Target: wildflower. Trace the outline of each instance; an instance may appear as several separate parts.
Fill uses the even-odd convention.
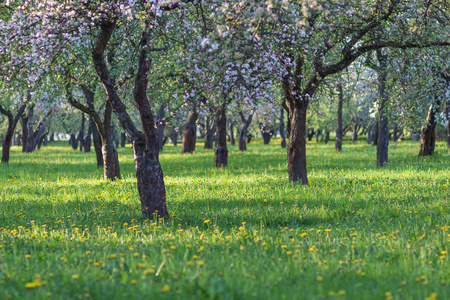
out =
[[[321,276],[317,276],[316,280],[318,281],[316,282],[322,282],[323,281],[323,277]]]
[[[209,223],[211,221],[208,219],[203,222],[205,223]]]
[[[168,285],[164,285],[161,291],[164,292],[168,292],[170,289]]]
[[[79,276],[78,274],[74,274],[73,276],[72,274],[72,279],[75,280],[76,280],[80,277]]]

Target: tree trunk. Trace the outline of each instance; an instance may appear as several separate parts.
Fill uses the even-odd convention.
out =
[[[8,122],[8,127],[5,136],[2,148],[2,163],[7,163],[9,162],[10,154],[10,150],[11,144],[14,134],[15,129],[20,118],[23,114],[25,110],[26,106],[26,102],[20,106],[16,115],[15,117],[11,112],[6,110],[0,105],[0,113],[6,116],[7,116]]]
[[[182,144],[181,154],[188,153],[193,153],[195,150],[196,134],[197,128],[196,123],[198,118],[198,114],[195,109],[191,110],[190,110],[187,121],[183,127],[182,130],[183,133]]]
[[[282,148],[286,148],[286,134],[285,130],[284,115],[284,108],[281,108],[280,111],[280,126],[279,124],[280,138],[281,146]]]
[[[435,128],[437,123],[436,116],[438,112],[438,108],[440,105],[440,101],[436,99],[436,102],[431,104],[428,112],[427,121],[426,125],[422,126],[421,130],[420,143],[420,147],[419,156],[426,156],[434,154],[436,137]]]
[[[234,130],[234,123],[232,122],[231,121],[229,127],[230,133],[229,131],[230,137],[230,145],[235,145]]]
[[[78,148],[78,140],[75,135],[76,134],[71,134],[70,137],[70,143],[73,149],[73,150],[77,150]]]
[[[308,139],[308,141],[311,141],[313,136],[317,133],[316,132],[314,128],[310,129],[309,128],[307,135],[306,135]]]
[[[82,152],[84,148],[84,134],[85,120],[84,113],[82,113],[81,122],[81,126],[78,134],[78,138],[80,146],[80,152]]]
[[[296,181],[301,180],[304,185],[308,184],[306,164],[306,142],[305,138],[306,130],[306,120],[307,104],[301,104],[289,108],[291,111],[290,113],[291,127],[287,149],[287,156],[289,179],[291,181]]]
[[[33,115],[34,103],[28,107],[28,109],[27,114],[23,116],[21,121],[22,129],[22,152],[26,152],[27,148],[28,135],[32,133],[29,133],[29,121],[30,123]]]
[[[88,131],[85,137],[84,138],[84,152],[86,153],[90,152],[91,144],[91,137],[93,130],[95,126],[92,116],[89,115],[88,130]]]
[[[97,127],[94,122],[93,131],[93,139],[94,149],[96,153],[97,168],[98,167],[103,167],[103,162],[102,145],[101,137],[98,131]]]
[[[113,124],[111,125],[111,129],[112,141],[114,145],[115,143],[115,147],[116,149],[119,148],[119,141],[117,137],[116,131],[116,127],[115,124]]]
[[[327,129],[325,132],[325,134],[324,143],[327,144],[328,144],[329,139],[330,135],[330,133]]]
[[[353,143],[357,141],[358,133],[358,132],[360,128],[360,126],[355,122],[353,127],[352,140]]]
[[[267,145],[270,143],[271,138],[273,134],[273,131],[268,129],[267,128],[264,124],[260,126],[261,136],[262,134],[264,144]]]
[[[322,130],[321,129],[317,129],[316,132],[316,143],[319,143],[319,138],[321,137],[323,138]]]
[[[387,67],[387,56],[380,53],[382,52],[378,50],[377,53],[378,61],[380,66],[380,70],[378,76],[378,130],[377,134],[378,138],[377,143],[377,167],[379,168],[385,166],[388,162],[389,133],[388,111],[387,104],[388,106],[389,96],[387,89],[386,91],[387,75],[386,69]]]
[[[396,142],[397,142],[403,133],[403,128],[397,126],[399,125],[395,124],[393,135],[393,141]]]
[[[114,143],[116,139],[113,131],[114,129],[111,123],[112,115],[112,106],[110,98],[108,94],[107,86],[113,89],[114,84],[108,73],[108,78],[109,82],[105,83],[102,79],[107,96],[104,107],[103,119],[101,120],[95,109],[93,104],[94,100],[94,95],[93,88],[83,85],[81,87],[87,102],[87,106],[85,106],[73,99],[71,90],[69,92],[70,84],[65,85],[69,103],[76,108],[81,110],[91,116],[95,125],[93,129],[94,147],[96,152],[97,164],[98,168],[103,165],[105,181],[119,179],[121,178],[120,172],[120,168],[117,151]],[[97,62],[104,66],[106,68],[105,62]]]
[[[120,136],[121,136],[121,142],[120,144],[121,148],[124,148],[126,144],[126,135],[123,131]]]
[[[216,113],[216,130],[215,153],[215,167],[226,167],[228,158],[228,151],[226,143],[226,108],[220,107]]]
[[[103,158],[104,178],[105,181],[109,180],[113,181],[121,178],[120,172],[120,168],[118,158],[118,153],[114,144],[115,140],[115,137],[113,133],[113,126],[111,125],[112,109],[111,103],[107,100],[105,103],[105,107],[103,119],[103,124],[104,132],[105,136],[101,136],[102,138],[102,154]]]
[[[162,104],[157,115],[157,130],[158,140],[159,152],[162,152],[165,140],[164,138],[165,120],[164,121],[165,115],[164,107]]]
[[[368,125],[367,132],[367,143],[369,146],[372,142],[373,136],[373,131],[372,129],[373,125]]]
[[[166,197],[163,173],[159,162],[158,141],[153,114],[147,97],[148,73],[151,62],[149,58],[148,32],[143,29],[140,45],[141,49],[139,57],[139,64],[135,78],[135,82],[133,94],[139,112],[144,133],[138,130],[126,110],[126,106],[119,98],[106,64],[104,54],[106,48],[115,28],[113,21],[104,21],[101,25],[101,30],[98,35],[92,54],[95,69],[102,83],[106,93],[108,102],[113,108],[116,115],[125,131],[132,141],[135,164],[137,183],[141,204],[141,209],[143,217],[164,217],[168,215],[166,204]]]
[[[341,83],[338,83],[337,87],[338,89],[338,100],[337,121],[336,135],[335,146],[335,151],[340,152],[342,149],[343,128],[342,114],[344,98],[343,92],[343,88]]]
[[[250,114],[248,118],[246,120],[242,112],[241,110],[239,113],[240,119],[241,121],[243,126],[240,132],[239,137],[239,150],[241,151],[245,151],[247,150],[246,145],[246,141],[248,133],[248,128],[250,125],[252,121],[253,116],[253,112],[250,112]]]
[[[207,149],[212,149],[213,147],[213,140],[215,121],[213,121],[211,117],[207,116],[205,122],[205,143],[204,148]]]
[[[375,147],[378,143],[378,132],[379,132],[378,128],[379,124],[378,119],[373,128],[373,132],[372,137],[373,144]]]
[[[38,138],[44,133],[45,129],[45,122],[46,118],[50,115],[51,111],[51,108],[45,115],[41,117],[37,125],[35,130],[33,130],[32,121],[32,120],[31,116],[28,120],[28,130],[27,143],[25,151],[26,153],[30,153],[34,151],[36,149]]]
[[[445,117],[447,122],[446,126],[447,130],[447,147],[450,147],[450,101],[447,101],[445,105]]]
[[[174,127],[173,130],[173,136],[172,138],[173,146],[177,146],[179,133],[179,127]]]
[[[40,149],[44,141],[45,138],[46,140],[47,133],[44,133],[38,137],[37,144],[37,149]]]

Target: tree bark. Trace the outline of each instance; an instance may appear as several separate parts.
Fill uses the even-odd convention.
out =
[[[179,133],[179,127],[175,127],[171,128],[173,129],[173,134],[172,138],[173,146],[177,146]]]
[[[372,142],[373,138],[373,125],[368,125],[367,132],[367,143],[369,146]]]
[[[206,116],[205,125],[205,143],[204,148],[207,149],[212,149],[213,147],[213,143],[214,131],[215,123],[210,116]]]
[[[115,137],[113,133],[113,127],[111,124],[112,111],[112,107],[110,102],[107,98],[105,105],[103,120],[102,124],[104,129],[104,137],[99,129],[99,132],[101,136],[102,144],[103,167],[104,169],[104,177],[105,181],[109,180],[113,181],[121,178],[119,161],[118,160],[118,153],[114,144],[115,140]]]
[[[75,135],[76,134],[71,134],[70,137],[69,142],[73,149],[73,150],[77,150],[78,148],[78,141]]]
[[[395,125],[393,135],[393,141],[396,142],[397,142],[403,133],[403,128],[399,127],[396,123]]]
[[[157,132],[158,138],[159,152],[162,152],[165,141],[164,136],[165,122],[164,117],[165,119],[165,114],[164,107],[162,104],[157,115]]]
[[[22,128],[22,152],[26,153],[27,145],[29,130],[29,123],[31,118],[32,120],[34,105],[34,103],[32,103],[28,108],[27,112],[24,116],[23,114],[21,122]]]
[[[126,135],[123,131],[120,135],[121,137],[121,142],[120,144],[121,148],[124,148],[126,144]]]
[[[353,143],[357,141],[358,136],[358,132],[360,128],[360,127],[356,120],[354,123],[352,137],[352,141]]]
[[[301,180],[304,185],[308,184],[306,164],[306,142],[305,138],[306,130],[306,119],[307,105],[306,104],[295,105],[294,107],[290,107],[290,112],[291,128],[287,150],[287,156],[289,179],[291,181],[296,181]]]
[[[378,134],[379,130],[378,129],[379,125],[377,124],[379,124],[378,120],[377,120],[373,128],[372,141],[374,146],[376,146],[378,143]]]
[[[435,128],[437,123],[436,116],[438,112],[438,108],[440,105],[440,100],[435,100],[437,101],[431,104],[428,112],[427,121],[426,125],[421,127],[420,144],[420,150],[418,156],[428,156],[433,154],[435,149],[435,145],[436,137]]]
[[[230,141],[230,145],[235,145],[234,130],[234,122],[230,122],[229,129]]]
[[[95,69],[104,87],[107,97],[107,102],[110,102],[119,121],[129,137],[132,141],[135,164],[137,183],[141,204],[141,209],[143,217],[151,217],[153,216],[164,217],[168,215],[166,204],[166,196],[165,187],[162,169],[159,161],[158,138],[149,101],[147,97],[148,74],[151,63],[148,53],[149,49],[147,28],[143,31],[140,43],[141,50],[140,51],[138,69],[136,74],[133,94],[140,116],[144,133],[138,130],[126,110],[125,104],[120,100],[108,70],[104,57],[104,53],[110,39],[115,28],[115,24],[111,21],[104,20],[101,26],[101,30],[97,38],[92,54]]]
[[[280,111],[280,123],[279,127],[280,135],[280,140],[281,146],[282,148],[286,148],[286,134],[285,130],[284,113],[284,108],[281,108]]]
[[[228,159],[228,151],[226,143],[226,109],[223,107],[219,107],[216,113],[216,130],[215,153],[215,167],[226,167]]]
[[[88,131],[85,137],[84,138],[84,152],[86,153],[90,152],[91,144],[91,137],[93,130],[93,129],[95,126],[92,116],[89,115],[88,130]]]
[[[98,167],[103,167],[103,156],[101,146],[102,144],[101,137],[98,131],[97,127],[94,122],[92,132],[93,130],[93,139],[94,149],[96,153],[97,168]]]
[[[117,151],[114,145],[114,138],[111,125],[112,111],[111,102],[108,97],[105,101],[103,119],[101,120],[94,107],[94,95],[93,89],[85,85],[81,85],[82,90],[87,102],[87,107],[73,99],[69,82],[66,86],[66,91],[69,103],[76,108],[90,115],[95,125],[93,129],[94,145],[97,161],[97,167],[104,166],[104,181],[119,179],[121,178]],[[110,85],[114,85],[112,79]]]
[[[84,113],[82,113],[81,122],[81,126],[78,134],[78,138],[80,146],[80,152],[82,152],[84,148],[84,134],[85,120]]]
[[[377,134],[378,138],[377,143],[377,167],[379,168],[385,166],[388,162],[389,133],[388,109],[389,95],[386,87],[387,81],[387,74],[386,70],[387,66],[387,55],[383,55],[380,50],[377,50],[377,56],[379,64],[378,81],[378,130]]]
[[[239,113],[240,119],[242,123],[242,128],[239,135],[239,150],[241,151],[245,151],[247,150],[246,145],[246,141],[248,133],[248,128],[250,125],[252,121],[253,116],[253,112],[250,112],[249,116],[246,120],[242,112],[241,110]]]
[[[447,122],[446,126],[447,132],[447,147],[450,147],[450,101],[446,101],[445,108],[445,117]]]
[[[11,142],[13,138],[15,129],[20,118],[23,114],[25,110],[27,103],[23,103],[19,108],[17,113],[16,116],[12,116],[14,115],[9,110],[5,110],[0,104],[0,113],[6,116],[7,116],[8,122],[8,127],[5,136],[2,148],[2,163],[9,163],[10,153]]]
[[[338,83],[337,87],[338,89],[338,101],[337,122],[336,135],[335,146],[335,150],[339,153],[342,149],[343,128],[342,114],[344,98],[343,92],[343,88],[341,83]]]
[[[45,115],[41,117],[36,126],[36,130],[33,130],[32,122],[32,118],[31,116],[28,120],[28,130],[27,143],[25,151],[26,153],[30,153],[34,151],[36,149],[38,138],[44,133],[45,129],[45,125],[46,119],[50,114],[51,112],[51,108]]]
[[[329,139],[330,135],[330,133],[327,129],[325,132],[324,143],[327,144],[328,144]]]
[[[196,123],[198,118],[198,114],[196,110],[194,110],[196,109],[190,110],[187,121],[183,127],[182,130],[183,133],[182,144],[181,154],[188,153],[193,153],[195,150],[196,134],[197,128]]]

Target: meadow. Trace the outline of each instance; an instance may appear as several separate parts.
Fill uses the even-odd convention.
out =
[[[13,147],[9,165],[0,165],[0,299],[316,299],[450,299],[450,266],[449,262],[450,222],[449,190],[450,180],[450,152],[442,141],[437,144],[437,153],[430,157],[418,157],[418,142],[403,141],[390,145],[388,165],[382,169],[376,169],[376,148],[361,142],[344,142],[342,153],[335,153],[333,142],[327,145],[311,142],[307,144],[309,185],[305,186],[288,182],[285,150],[274,140],[268,145],[262,145],[261,139],[250,142],[247,152],[239,152],[237,146],[229,146],[229,166],[220,170],[213,167],[213,150],[204,150],[200,141],[193,155],[179,155],[181,146],[166,145],[160,157],[165,177],[169,218],[160,221],[141,218],[131,147],[119,148],[119,156],[123,178],[114,182],[103,182],[103,170],[96,168],[94,153],[87,154],[72,150],[65,142],[55,142],[31,154],[23,154],[18,147]]]

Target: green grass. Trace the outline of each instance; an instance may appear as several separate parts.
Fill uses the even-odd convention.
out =
[[[333,142],[327,145],[308,143],[308,157],[309,187],[288,182],[285,150],[281,149],[277,140],[266,146],[259,140],[253,140],[244,154],[234,146],[229,148],[229,168],[219,169],[213,167],[213,152],[198,145],[194,155],[179,155],[180,147],[166,146],[160,158],[165,176],[168,206],[171,217],[160,222],[141,219],[131,148],[118,149],[123,179],[115,182],[103,183],[103,170],[96,168],[94,153],[87,154],[72,150],[64,143],[54,143],[32,154],[22,154],[17,147],[12,149],[10,165],[0,165],[0,299],[175,299],[401,299],[450,298],[450,267],[449,260],[450,222],[449,217],[450,153],[443,143],[438,143],[436,156],[417,158],[418,143],[402,141],[389,149],[389,166],[376,170],[376,148],[362,143],[344,143],[342,153],[335,153]]]

